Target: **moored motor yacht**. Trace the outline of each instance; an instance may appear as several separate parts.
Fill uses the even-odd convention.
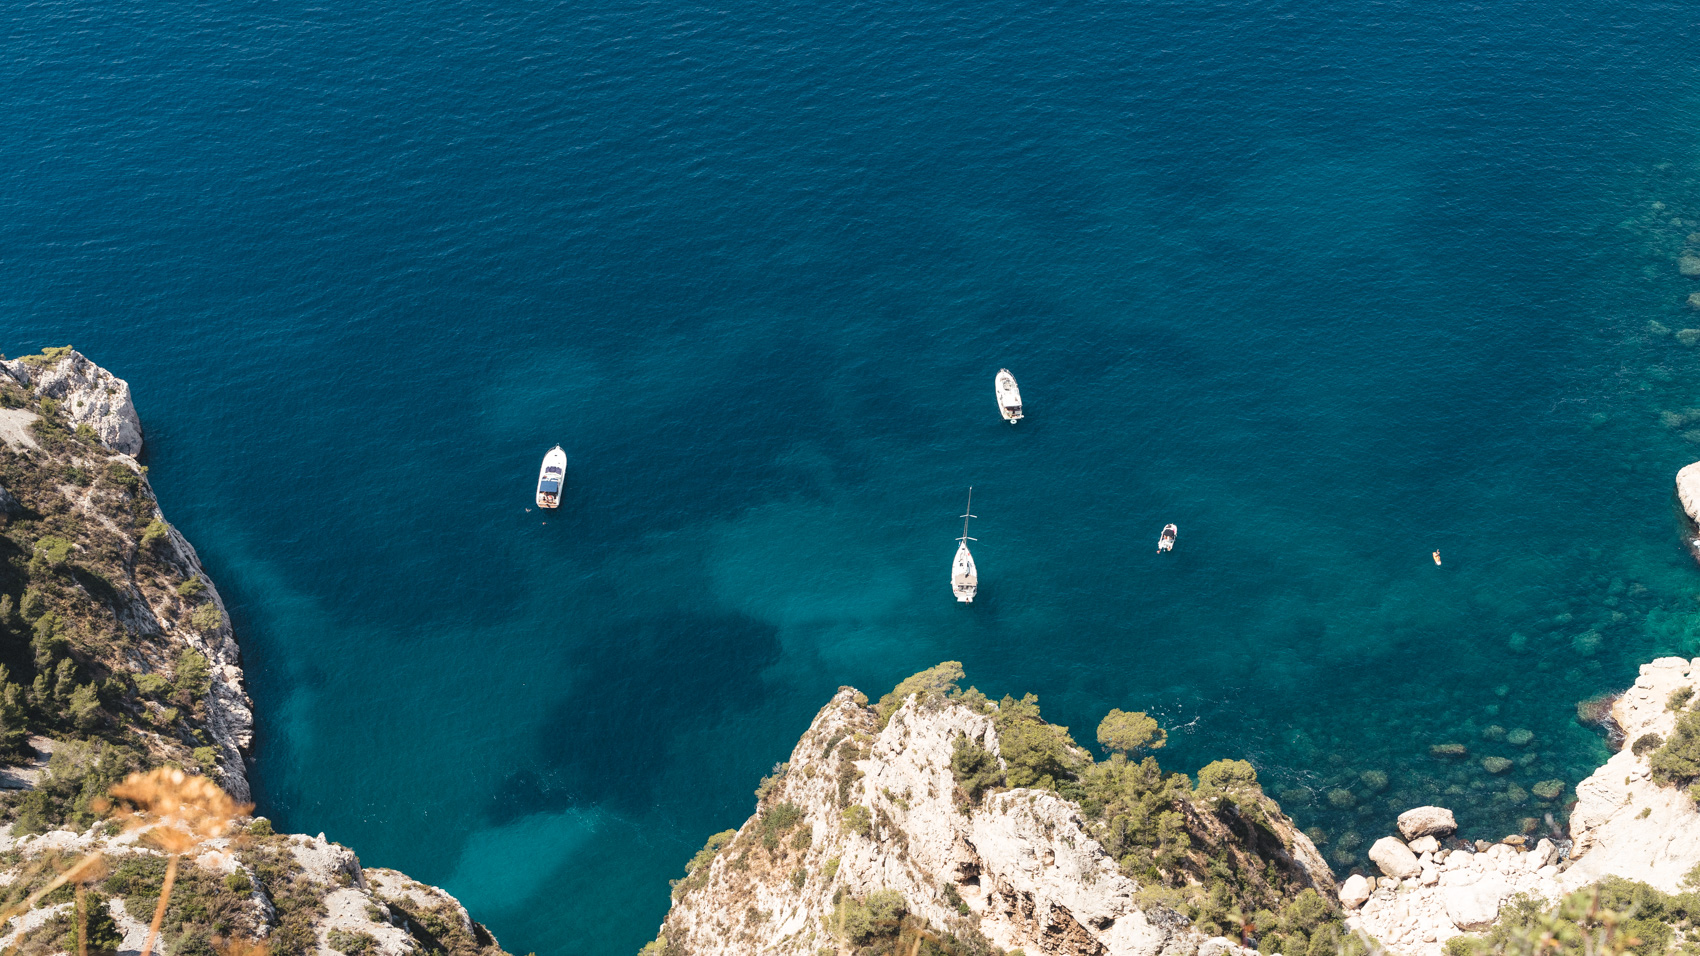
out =
[[[1177,525],[1171,523],[1166,525],[1162,531],[1157,549],[1158,553],[1167,552],[1173,549],[1178,533]]]
[[[536,494],[536,503],[540,508],[553,509],[558,508],[568,462],[566,454],[559,445],[555,445],[544,457],[540,471]]]
[[[1021,398],[1015,378],[1006,367],[1000,370],[995,378],[995,391],[1000,413],[1012,425],[1024,417]]]

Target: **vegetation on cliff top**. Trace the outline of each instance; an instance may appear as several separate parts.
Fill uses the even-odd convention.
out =
[[[0,763],[25,763],[37,758],[30,737],[53,739],[53,755],[38,789],[0,797],[0,811],[18,833],[40,832],[57,825],[85,826],[94,819],[89,802],[126,773],[165,762],[216,774],[217,751],[207,730],[205,703],[212,682],[206,658],[181,642],[148,630],[155,614],[183,629],[207,632],[224,623],[203,582],[177,563],[144,474],[128,459],[105,450],[87,427],[71,428],[55,402],[38,396],[0,375],[0,406],[36,412],[29,428],[38,450],[0,441],[0,485],[18,505],[0,509]]]
[[[1501,905],[1499,922],[1486,934],[1458,936],[1447,942],[1446,956],[1625,956],[1630,953],[1647,956],[1676,952],[1688,956],[1700,953],[1700,866],[1685,878],[1683,892],[1669,895],[1647,884],[1614,876],[1572,894],[1554,906],[1521,894]]]

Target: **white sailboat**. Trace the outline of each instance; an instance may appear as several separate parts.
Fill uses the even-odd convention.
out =
[[[568,461],[566,454],[559,445],[555,445],[544,457],[540,471],[536,494],[536,503],[540,508],[553,509],[558,507]]]
[[[972,603],[977,592],[977,570],[967,544],[968,540],[978,540],[967,535],[968,519],[974,517],[971,513],[972,488],[969,488],[968,509],[965,509],[963,534],[959,539],[959,547],[956,552],[952,567],[952,589],[957,601],[961,603]]]
[[[1013,425],[1023,417],[1022,403],[1016,380],[1007,368],[1001,369],[995,378],[995,392],[1001,415]]]

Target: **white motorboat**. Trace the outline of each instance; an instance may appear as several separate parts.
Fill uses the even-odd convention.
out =
[[[1013,425],[1024,417],[1021,398],[1015,378],[1007,369],[1000,369],[995,379],[995,389],[998,406],[1003,417]]]
[[[977,592],[977,570],[967,544],[968,540],[978,540],[967,535],[968,519],[973,517],[970,512],[972,491],[970,487],[968,500],[969,508],[965,510],[963,534],[959,539],[959,545],[954,558],[951,577],[952,589],[957,601],[961,603],[972,603]]]
[[[1178,533],[1177,525],[1171,523],[1166,525],[1161,533],[1157,551],[1160,553],[1171,551],[1174,546]]]
[[[540,471],[536,494],[536,503],[540,508],[553,509],[558,508],[568,462],[566,454],[559,445],[555,445],[544,457]]]

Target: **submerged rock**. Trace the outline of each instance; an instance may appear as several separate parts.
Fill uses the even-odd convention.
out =
[[[1684,329],[1677,332],[1675,337],[1679,343],[1685,346],[1692,346],[1700,341],[1700,329]]]
[[[1482,763],[1483,768],[1489,773],[1497,775],[1504,772],[1513,766],[1513,761],[1506,758],[1495,756],[1483,758]]]
[[[1678,260],[1678,265],[1680,273],[1685,276],[1694,277],[1700,277],[1700,256],[1692,255],[1683,255]]]

